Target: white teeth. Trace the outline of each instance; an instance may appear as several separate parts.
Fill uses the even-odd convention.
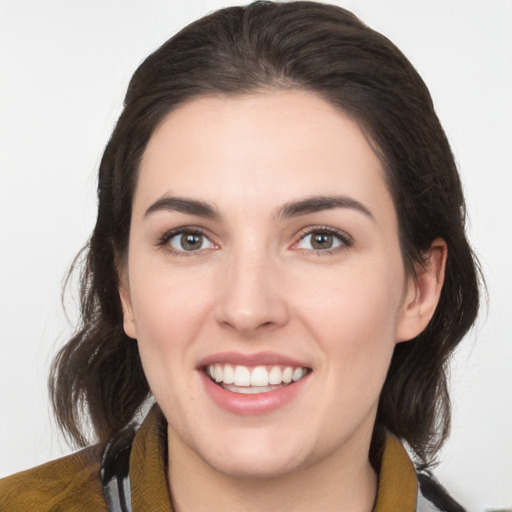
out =
[[[258,388],[255,392],[264,392],[273,388],[269,388],[269,386],[285,385],[299,380],[307,374],[307,368],[289,366],[283,367],[276,365],[271,367],[257,366],[251,369],[241,365],[234,367],[231,365],[223,365],[218,363],[207,367],[206,371],[214,381],[222,385],[227,389],[232,390],[231,388],[242,387],[247,388],[251,387]],[[239,391],[250,393],[254,391]]]
[[[228,365],[227,364],[224,368],[223,375],[223,380],[224,384],[233,384],[234,382],[234,370],[232,366]]]
[[[244,394],[256,394],[268,392],[274,390],[276,386],[259,386],[239,387],[232,385],[223,385],[224,389],[235,393]]]
[[[216,364],[214,370],[214,378],[217,383],[223,381],[223,372],[222,367],[218,364]]]
[[[251,373],[251,386],[267,386],[269,383],[269,374],[265,367],[260,366],[253,369]]]
[[[268,383],[273,385],[277,385],[282,383],[283,381],[283,373],[280,368],[279,366],[273,366],[268,375]]]
[[[304,372],[302,368],[296,368],[293,372],[292,379],[294,382],[299,380],[300,379],[304,376]]]
[[[243,366],[236,366],[234,374],[234,384],[237,386],[250,386],[251,380],[251,374],[248,368]]]

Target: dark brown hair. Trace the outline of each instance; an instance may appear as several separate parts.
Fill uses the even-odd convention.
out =
[[[428,327],[414,340],[397,344],[380,399],[375,434],[386,428],[408,443],[425,465],[430,462],[449,432],[450,406],[446,376],[446,361],[473,323],[479,307],[478,275],[474,257],[465,236],[465,208],[461,186],[452,153],[424,82],[406,58],[388,39],[364,25],[356,16],[339,7],[311,2],[256,2],[248,6],[225,8],[190,24],[142,62],[130,82],[123,111],[103,155],[99,171],[99,199],[97,223],[87,248],[81,283],[81,323],[73,337],[60,351],[51,370],[50,391],[59,426],[80,446],[86,443],[83,418],[90,418],[97,440],[104,441],[130,422],[150,392],[141,364],[136,342],[124,335],[116,263],[123,259],[128,245],[132,202],[140,159],[154,130],[168,113],[184,102],[203,95],[237,95],[267,88],[297,89],[315,92],[358,122],[382,160],[398,215],[402,253],[407,269],[419,262],[436,237],[443,237],[448,246],[446,277],[439,305]]]

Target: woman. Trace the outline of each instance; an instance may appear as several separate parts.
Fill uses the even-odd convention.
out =
[[[100,163],[98,219],[88,247],[82,286],[82,325],[55,360],[51,381],[54,405],[60,426],[80,445],[87,444],[80,413],[85,409],[98,444],[70,456],[1,481],[0,505],[8,510],[25,510],[36,502],[41,510],[239,510],[462,510],[425,471],[448,434],[450,416],[445,363],[474,321],[479,306],[476,265],[464,233],[464,201],[452,154],[423,81],[396,47],[342,8],[309,2],[261,3],[219,11],[190,25],[152,54],[137,70],[129,86],[124,109]],[[135,435],[131,424],[150,395],[157,402]],[[416,458],[417,472],[400,442],[408,443]]]

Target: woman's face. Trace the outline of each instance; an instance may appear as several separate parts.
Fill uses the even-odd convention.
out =
[[[209,97],[196,99],[172,112],[154,133],[145,152],[134,197],[128,256],[121,287],[127,335],[137,339],[144,368],[151,390],[169,422],[169,434],[178,452],[225,474],[241,476],[275,476],[335,459],[366,458],[379,398],[395,343],[404,339],[402,324],[408,296],[415,295],[413,280],[406,277],[400,250],[396,214],[381,164],[357,124],[312,93],[299,91],[267,91],[239,97]]]

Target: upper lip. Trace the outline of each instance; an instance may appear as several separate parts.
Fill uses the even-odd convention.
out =
[[[198,367],[200,368],[215,364],[229,364],[233,365],[248,366],[281,365],[286,366],[308,368],[308,365],[291,357],[272,352],[243,353],[232,351],[227,351],[209,355],[200,360]]]

